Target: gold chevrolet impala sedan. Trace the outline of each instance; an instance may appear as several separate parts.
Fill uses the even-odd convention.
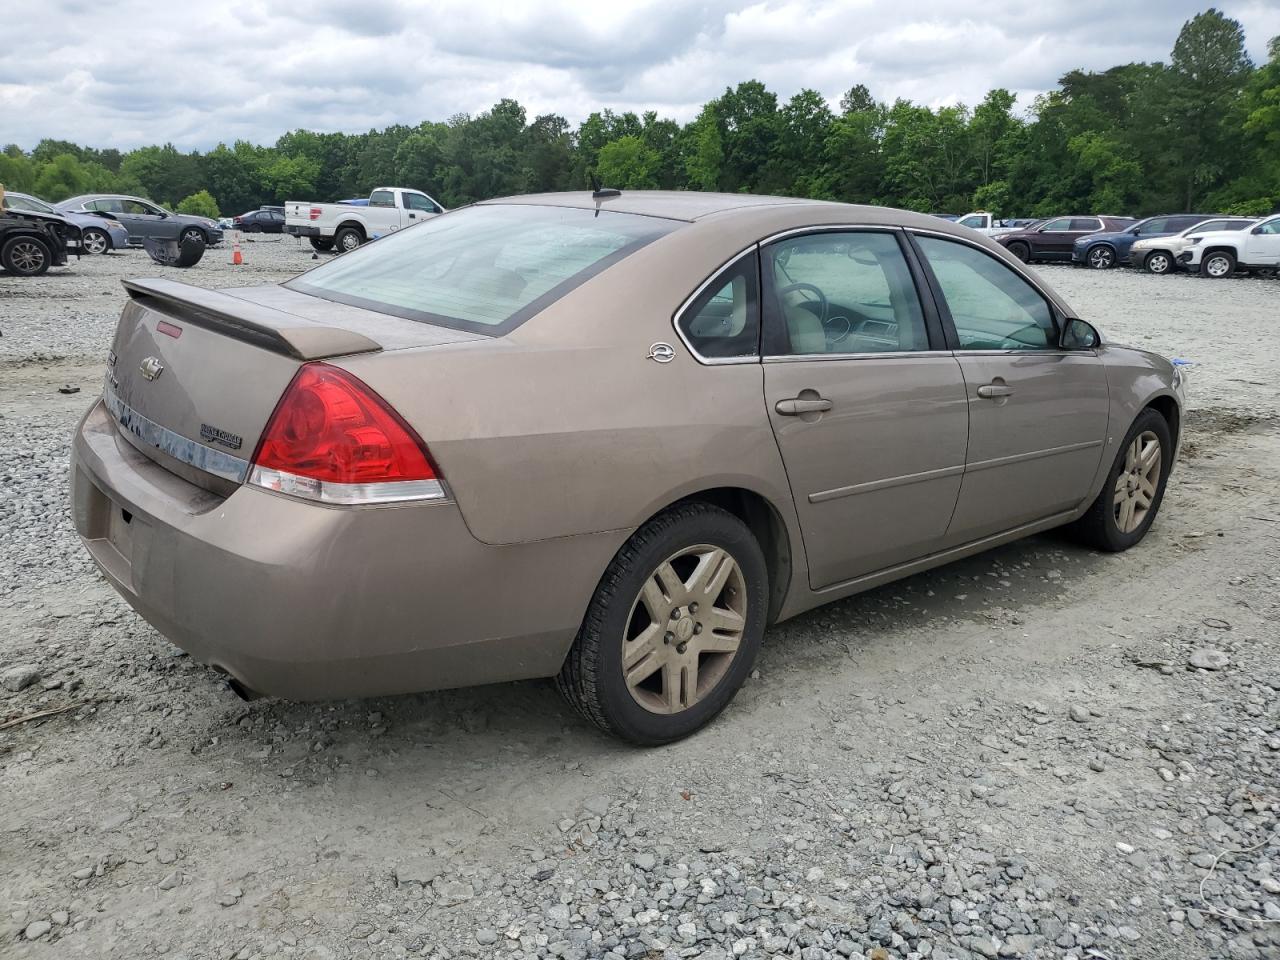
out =
[[[326,262],[284,284],[211,291],[166,280],[130,280],[100,397],[77,428],[72,457],[73,518],[87,549],[114,587],[163,635],[226,674],[237,693],[306,699],[388,694],[550,676],[584,718],[631,742],[654,745],[689,735],[719,714],[746,678],[770,624],[877,585],[1063,524],[1100,550],[1122,551],[1140,542],[1155,519],[1176,454],[1183,406],[1180,371],[1162,357],[1109,343],[1041,280],[994,242],[936,218],[883,208],[754,196],[605,190],[493,200],[454,211]]]

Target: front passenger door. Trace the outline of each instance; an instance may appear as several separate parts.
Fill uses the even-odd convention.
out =
[[[964,383],[957,360],[945,349],[936,315],[919,296],[900,232],[867,230],[821,232],[781,239],[762,249],[765,403],[790,483],[808,559],[810,586],[816,590],[925,556],[939,547],[955,504],[963,469],[967,423]]]
[[[1095,349],[1070,350],[1060,347],[1058,316],[1049,302],[1029,281],[986,250],[955,240],[918,234],[915,239],[933,277],[940,299],[939,308],[965,379],[969,433],[964,478],[947,538],[948,545],[961,544],[1074,509],[1087,497],[1100,462],[1108,425],[1109,397],[1105,369]]]
[[[1240,259],[1252,266],[1273,266],[1280,265],[1280,219],[1273,219],[1256,226],[1248,233],[1245,248],[1245,256]]]

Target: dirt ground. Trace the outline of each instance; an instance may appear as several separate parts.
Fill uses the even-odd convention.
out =
[[[1280,919],[1280,389],[1280,280],[1243,278],[1226,281],[1042,267],[1051,284],[1110,337],[1191,361],[1186,442],[1156,526],[1137,550],[1100,556],[1055,536],[1038,537],[822,608],[770,630],[754,677],[713,727],[683,743],[648,752],[618,745],[578,721],[545,682],[325,705],[236,699],[212,671],[184,656],[130,612],[93,570],[66,516],[66,460],[70,431],[97,391],[125,277],[159,273],[141,252],[84,259],[39,280],[0,276],[0,671],[30,665],[40,677],[19,691],[0,687],[0,724],[44,710],[60,713],[0,729],[0,957],[696,957],[923,957],[1280,958],[1280,924],[1218,916]],[[311,251],[288,240],[247,244],[243,268],[218,249],[180,279],[209,286],[277,281],[311,265]],[[1228,658],[1219,669],[1194,669],[1190,657],[1211,648]]]

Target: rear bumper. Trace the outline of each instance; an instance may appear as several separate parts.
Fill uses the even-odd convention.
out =
[[[306,226],[286,224],[284,228],[284,232],[298,237],[305,237],[309,238],[322,236],[320,228],[311,226]]]
[[[79,424],[73,444],[71,490],[74,521],[84,545],[112,586],[157,630],[197,658],[227,672],[253,691],[297,699],[381,695],[554,675],[558,671],[600,575],[618,545],[616,536],[594,535],[503,547],[484,545],[471,536],[454,502],[370,508],[338,508],[316,505],[244,485],[224,499],[165,471],[128,444],[98,401]]]

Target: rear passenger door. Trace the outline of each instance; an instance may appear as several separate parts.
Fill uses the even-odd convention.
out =
[[[963,481],[946,539],[949,546],[965,543],[1074,509],[1088,494],[1100,462],[1108,424],[1109,398],[1104,367],[1095,349],[1070,350],[1060,347],[1060,317],[1047,299],[1027,279],[984,249],[952,238],[921,234],[914,238],[937,290],[939,311],[964,377],[968,413],[968,441]]]
[[[924,556],[938,548],[955,505],[963,470],[967,425],[964,384],[958,363],[947,349],[930,299],[920,297],[904,234],[893,230],[843,229],[789,236],[767,245],[760,251],[763,295],[765,403],[786,468],[804,540],[811,588],[820,589]]]

